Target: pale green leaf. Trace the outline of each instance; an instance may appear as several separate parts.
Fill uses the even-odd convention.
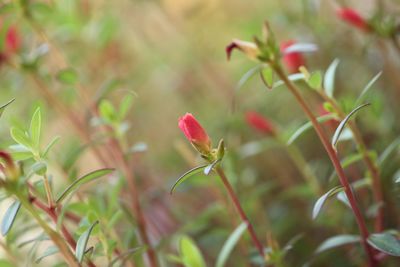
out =
[[[225,266],[227,260],[232,251],[240,239],[243,234],[246,230],[248,226],[247,222],[243,222],[235,229],[226,241],[223,246],[218,256],[216,264],[216,267],[221,267]]]

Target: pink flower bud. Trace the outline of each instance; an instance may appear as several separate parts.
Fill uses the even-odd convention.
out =
[[[236,49],[240,50],[242,52],[251,59],[256,60],[258,55],[260,51],[255,43],[234,39],[231,44],[229,44],[226,48],[227,59],[230,60],[231,55],[233,50]]]
[[[200,124],[191,113],[187,113],[179,119],[178,125],[186,137],[195,147],[200,153],[204,154],[208,154],[211,150],[211,140],[206,132]]]
[[[246,122],[252,127],[263,134],[268,135],[275,135],[276,133],[275,129],[272,123],[267,119],[257,112],[251,111],[245,113]]]
[[[283,62],[287,69],[289,73],[294,73],[298,72],[298,71],[301,66],[305,66],[305,60],[303,56],[300,52],[292,52],[286,53],[285,50],[292,45],[295,44],[295,40],[288,40],[288,41],[281,43],[280,48],[281,52],[283,55]]]
[[[362,30],[367,32],[371,31],[371,28],[369,24],[364,18],[359,15],[359,13],[354,10],[350,8],[342,8],[337,10],[337,15],[344,21]]]

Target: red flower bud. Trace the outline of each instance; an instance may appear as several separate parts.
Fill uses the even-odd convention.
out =
[[[263,134],[268,135],[275,135],[276,132],[274,127],[272,123],[267,119],[260,114],[256,112],[252,111],[248,111],[250,112],[246,112],[245,117],[248,124],[255,129]]]
[[[280,48],[281,52],[283,55],[283,62],[287,69],[290,73],[297,73],[300,67],[305,65],[305,60],[302,54],[298,52],[293,52],[285,53],[286,48],[290,47],[291,45],[295,44],[295,40],[288,40],[288,41],[281,43]]]
[[[208,154],[211,150],[211,140],[206,132],[200,124],[191,113],[186,113],[183,117],[179,118],[179,122],[178,125],[179,127],[185,135],[187,139],[191,142],[200,153],[204,154]]]
[[[354,10],[350,8],[342,8],[337,10],[337,15],[344,21],[362,30],[367,31],[365,32],[371,31],[371,27],[367,21],[362,17],[359,14],[359,13]]]

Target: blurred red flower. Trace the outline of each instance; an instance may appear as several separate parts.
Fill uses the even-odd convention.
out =
[[[262,133],[266,135],[275,135],[275,129],[273,125],[269,120],[258,113],[253,111],[247,111],[245,115],[246,121],[251,127]]]
[[[337,10],[337,15],[344,21],[364,31],[371,31],[371,28],[368,22],[356,11],[350,8],[341,8]]]
[[[298,72],[299,67],[303,66],[306,64],[303,55],[299,52],[293,52],[285,53],[286,48],[287,48],[296,43],[294,40],[287,40],[289,41],[282,42],[280,46],[281,53],[283,54],[283,62],[287,69],[290,73],[294,73]]]

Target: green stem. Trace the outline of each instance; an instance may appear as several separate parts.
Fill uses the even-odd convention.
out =
[[[300,93],[300,90],[289,80],[284,72],[280,66],[271,64],[272,66],[279,77],[285,84],[289,90],[294,96],[301,107],[307,116],[310,120],[328,155],[338,175],[340,182],[344,188],[344,191],[348,199],[355,218],[360,231],[361,237],[361,242],[364,249],[367,255],[368,263],[368,267],[374,267],[378,265],[374,257],[372,248],[368,245],[367,240],[369,233],[365,222],[361,212],[359,208],[349,182],[348,178],[346,176],[342,167],[336,151],[334,149],[325,133],[303,97]]]
[[[302,154],[297,146],[293,144],[289,145],[287,145],[285,141],[278,137],[277,138],[280,143],[285,147],[287,153],[294,164],[303,177],[306,181],[306,182],[310,184],[314,192],[319,195],[323,192],[318,181],[318,179],[314,174],[309,165],[304,158]]]

